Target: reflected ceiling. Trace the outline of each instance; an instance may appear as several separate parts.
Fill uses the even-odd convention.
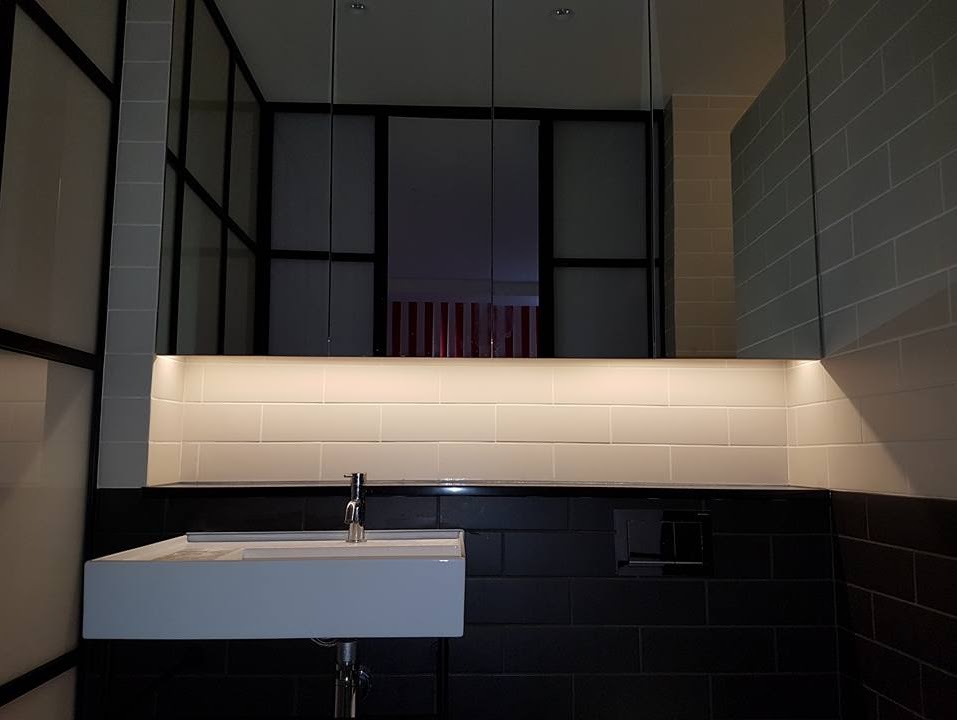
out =
[[[641,0],[502,0],[494,5],[495,104],[499,106],[598,109],[648,108],[647,5]],[[335,102],[404,105],[489,106],[492,102],[491,66],[493,13],[491,0],[337,0]],[[662,55],[653,75],[657,107],[673,93],[756,95],[784,59],[783,0],[656,0],[653,4],[654,49]],[[329,102],[332,0],[216,0],[265,97],[270,101]],[[557,19],[554,12],[559,6],[573,9],[571,17]]]

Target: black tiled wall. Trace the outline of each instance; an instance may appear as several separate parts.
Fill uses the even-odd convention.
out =
[[[833,493],[832,500],[836,543],[837,597],[842,695],[845,720],[952,720],[957,717],[957,502],[849,493]]]
[[[575,490],[524,496],[468,495],[416,496],[396,490],[368,498],[368,527],[461,527],[467,531],[466,633],[449,642],[448,701],[453,718],[643,719],[696,720],[838,718],[839,706],[829,499],[825,492],[780,491],[671,492],[654,499],[639,491],[602,492],[593,497]],[[90,668],[85,703],[92,717],[321,717],[331,705],[333,653],[306,641],[194,643],[124,642],[86,644]],[[98,555],[193,530],[340,528],[344,495],[274,495],[258,497],[233,492],[149,491],[99,491],[94,536]],[[713,573],[707,578],[618,577],[614,565],[614,508],[695,509],[712,513]],[[374,688],[362,707],[371,715],[420,716],[434,714],[437,691],[447,678],[437,673],[437,644],[430,640],[364,641],[363,658],[374,674]]]

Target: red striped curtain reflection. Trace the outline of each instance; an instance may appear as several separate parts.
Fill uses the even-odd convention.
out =
[[[423,357],[491,357],[532,358],[538,356],[540,316],[539,306],[525,305],[503,305],[483,303],[392,301],[390,305],[388,332],[390,356]]]

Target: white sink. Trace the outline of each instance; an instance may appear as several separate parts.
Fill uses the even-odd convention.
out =
[[[455,637],[463,633],[465,559],[463,533],[458,530],[427,530],[419,531],[367,531],[365,543],[346,543],[344,532],[230,533],[193,533],[85,563],[83,636],[92,639],[239,639],[276,638]]]

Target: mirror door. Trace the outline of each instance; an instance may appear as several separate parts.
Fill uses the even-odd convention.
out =
[[[244,0],[176,0],[158,346],[171,354],[544,358],[811,358],[820,356],[821,334],[813,166],[810,148],[803,3],[796,0],[597,0],[561,7],[542,0],[403,0],[291,0],[276,7]]]

